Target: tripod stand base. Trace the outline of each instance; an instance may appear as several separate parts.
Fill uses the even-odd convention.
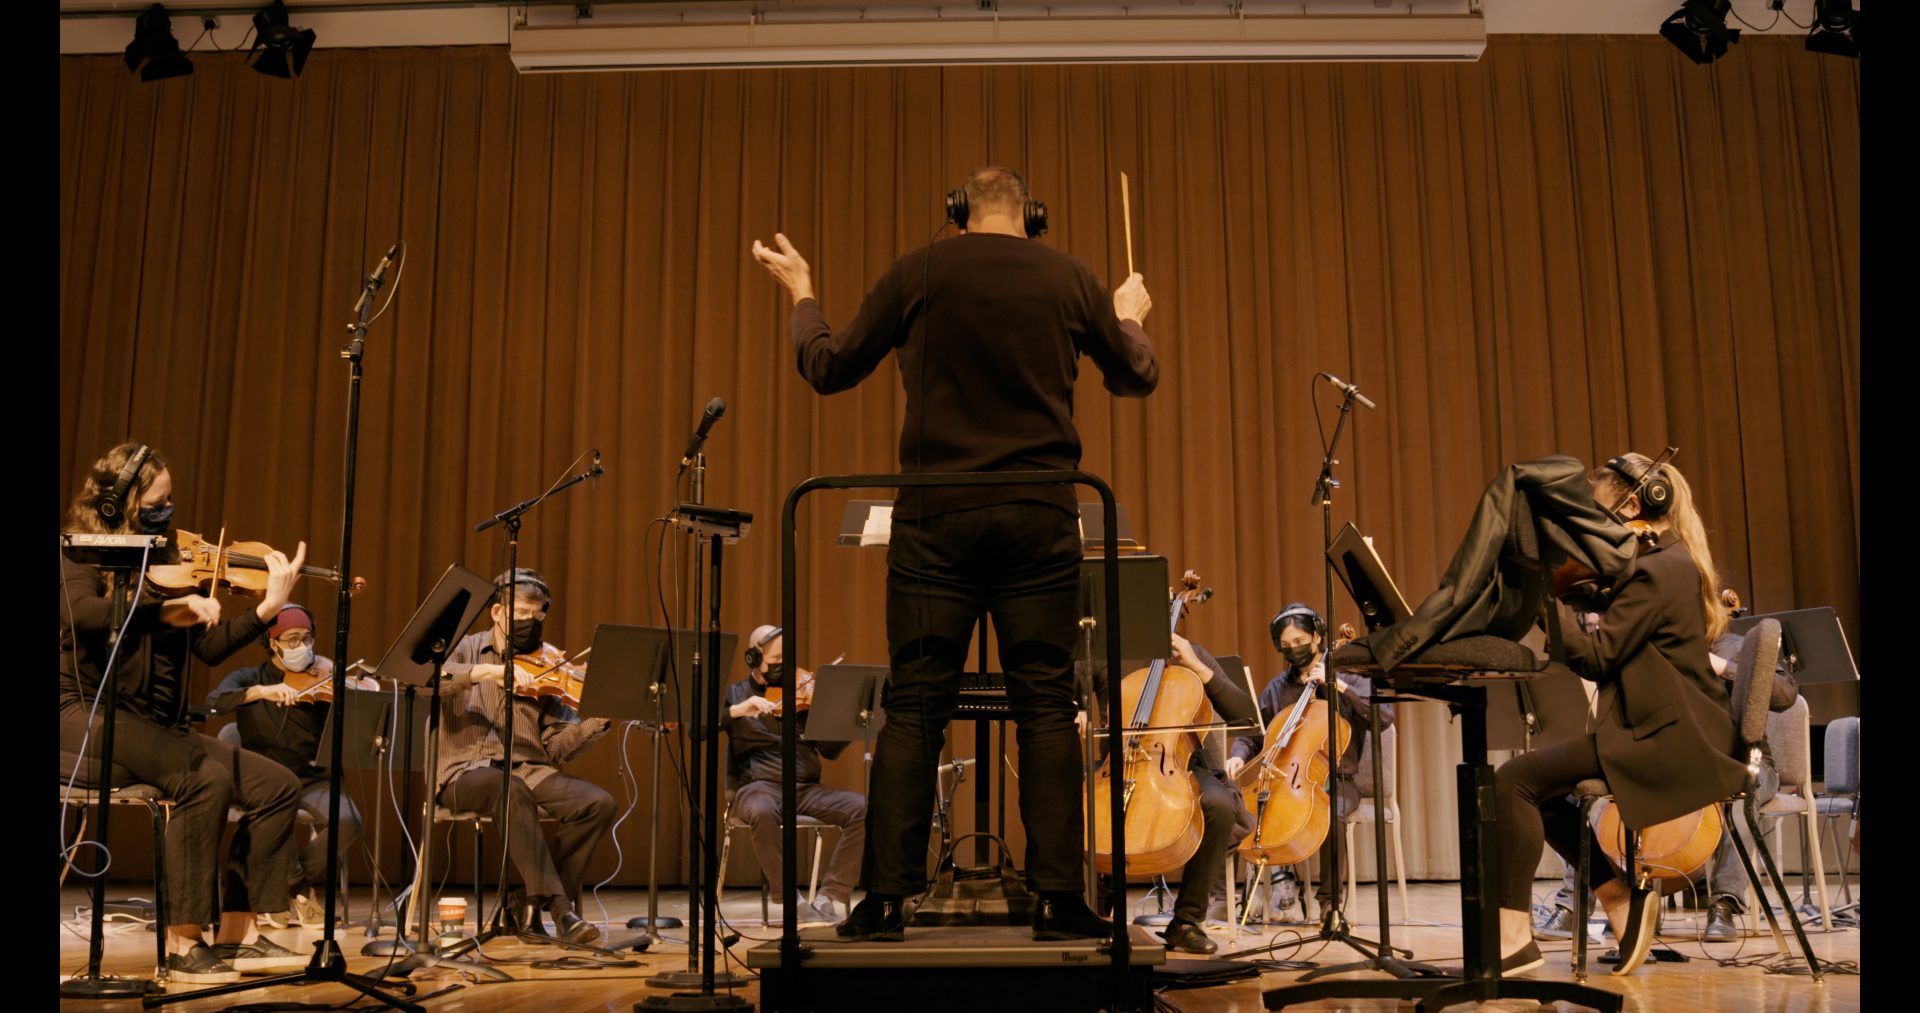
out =
[[[652,920],[645,916],[637,916],[626,921],[626,927],[630,929],[657,929],[661,928],[674,929],[683,928],[685,924],[682,919],[671,916],[661,916]]]
[[[152,979],[102,976],[74,978],[61,981],[58,994],[64,999],[104,999],[137,998],[163,992],[164,988]]]
[[[335,984],[344,985],[389,1008],[409,1013],[424,1013],[424,1007],[382,990],[385,983],[375,978],[349,972],[343,955],[328,937],[315,942],[315,957],[306,969],[296,973],[265,977],[162,995],[150,995],[142,999],[143,1009],[150,1009],[185,1001],[193,1001],[240,992],[290,985]],[[415,988],[409,983],[398,986],[410,995]]]
[[[414,949],[402,939],[376,939],[365,944],[360,951],[361,955],[368,956],[380,956],[384,957],[412,953]]]
[[[753,1004],[740,997],[724,994],[688,993],[678,993],[671,996],[650,996],[633,1006],[636,1013],[647,1011],[681,1011],[740,1010],[753,1010]]]
[[[680,988],[702,988],[706,978],[701,973],[685,971],[665,972],[648,978],[644,981],[648,987],[665,989]],[[749,983],[750,979],[730,972],[716,970],[712,979],[714,988],[736,988],[743,987]]]
[[[445,967],[474,973],[493,981],[512,981],[511,977],[497,969],[454,957],[447,957],[432,953],[416,951],[382,971],[384,978],[406,977],[416,970],[431,967]]]

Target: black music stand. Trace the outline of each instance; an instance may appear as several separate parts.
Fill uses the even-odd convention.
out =
[[[412,909],[418,913],[416,942],[406,944],[404,923],[397,931],[398,941],[413,952],[382,969],[381,977],[401,977],[423,967],[453,967],[501,982],[512,978],[493,968],[442,953],[432,944],[427,924],[433,906],[425,895],[432,882],[430,836],[435,802],[441,705],[441,668],[463,634],[473,626],[496,596],[494,583],[456,563],[449,566],[373,670],[378,678],[392,679],[406,691],[424,686],[428,690],[422,766],[428,788],[419,813],[419,855],[410,894]]]
[[[631,722],[648,732],[653,740],[651,791],[656,817],[650,823],[648,914],[627,920],[629,929],[645,929],[647,941],[659,940],[658,928],[683,928],[682,919],[658,914],[658,872],[660,788],[664,735],[692,722],[692,693],[679,691],[680,673],[691,673],[692,658],[696,650],[696,631],[684,629],[672,630],[633,625],[603,624],[596,627],[592,643],[591,677],[582,693],[580,713],[584,716]],[[737,641],[736,634],[723,634],[721,672],[723,677]]]
[[[1128,659],[1146,659],[1164,657],[1170,648],[1166,635],[1170,570],[1166,557],[1151,554],[1117,556],[1120,575],[1120,630],[1122,657]],[[1107,617],[1103,584],[1103,559],[1082,559],[1080,574],[1081,616],[1093,621],[1095,629],[1105,628]],[[1076,640],[1075,661],[1088,660],[1090,654],[1086,637]],[[1104,653],[1094,649],[1090,657],[1098,660]]]
[[[382,916],[379,895],[381,880],[378,865],[382,853],[387,755],[397,743],[402,743],[404,792],[401,813],[411,808],[412,774],[421,770],[421,754],[413,751],[413,742],[425,742],[427,711],[413,707],[415,687],[404,686],[404,703],[388,692],[346,689],[344,681],[335,688],[335,700],[323,725],[314,765],[326,770],[330,763],[331,723],[344,712],[345,722],[342,765],[344,769],[371,769],[379,771],[373,805],[373,892],[366,932],[367,937],[377,936],[387,919]],[[361,955],[390,956],[406,947],[400,930],[405,921],[399,910],[402,898],[393,897],[395,940],[375,940],[362,947]]]
[[[888,666],[833,664],[823,666],[814,672],[815,688],[808,723],[803,735],[807,741],[829,743],[865,741],[870,754],[872,740],[885,724],[885,712],[881,704],[881,695],[890,670]]]
[[[1780,657],[1786,662],[1789,672],[1800,685],[1827,684],[1860,680],[1859,673],[1843,629],[1834,610],[1830,606],[1748,616],[1732,620],[1728,627],[1732,632],[1746,634],[1763,619],[1773,618],[1781,624]]]

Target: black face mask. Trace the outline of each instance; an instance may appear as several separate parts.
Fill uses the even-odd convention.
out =
[[[1311,644],[1283,648],[1281,654],[1292,667],[1301,668],[1310,664],[1317,653]]]
[[[137,523],[142,532],[148,534],[162,534],[168,530],[174,511],[173,504],[164,504],[159,506],[139,508]]]
[[[765,664],[760,676],[766,685],[775,687],[784,686],[785,676],[784,662],[774,662]]]
[[[510,645],[516,654],[526,653],[538,650],[543,644],[544,618],[515,619],[512,624],[509,640]]]

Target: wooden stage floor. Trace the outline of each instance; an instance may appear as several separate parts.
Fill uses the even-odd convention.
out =
[[[1628,1011],[1764,1011],[1768,1013],[1848,1013],[1862,1009],[1860,977],[1830,973],[1821,985],[1804,975],[1770,973],[1761,966],[1717,966],[1715,960],[1767,958],[1775,952],[1763,918],[1739,943],[1707,944],[1696,941],[1703,914],[1683,910],[1666,912],[1662,941],[1692,959],[1685,963],[1648,963],[1630,976],[1615,979],[1594,963],[1588,982],[1624,994]],[[527,961],[560,957],[561,949],[495,942],[485,949],[515,982],[475,984],[443,971],[415,975],[420,993],[457,985],[455,991],[425,1003],[430,1010],[547,1013],[580,1010],[626,1011],[643,998],[664,993],[645,986],[648,975],[686,968],[686,946],[669,941],[634,957],[642,966],[588,971],[535,969]],[[1394,942],[1413,948],[1417,959],[1437,963],[1457,962],[1461,952],[1457,885],[1445,883],[1411,885],[1411,922],[1393,925]],[[1249,1013],[1262,1009],[1261,992],[1296,980],[1300,970],[1268,970],[1256,981],[1162,993],[1172,1008],[1189,1013]],[[345,1003],[355,994],[341,985],[251,991],[167,1007],[185,1013],[207,1013],[237,1005],[268,1002]],[[109,925],[106,973],[149,974],[153,950],[152,935],[134,924]],[[759,900],[752,890],[738,889],[727,893],[723,912],[743,938],[731,949],[734,972],[746,975],[745,954],[759,940],[778,936],[759,925]],[[612,939],[631,936],[624,919],[645,912],[645,891],[622,889],[601,892]],[[1826,961],[1859,961],[1860,930],[1844,928],[1830,932],[1810,931],[1816,952]],[[68,921],[60,929],[60,975],[85,967],[85,922]],[[1349,910],[1358,935],[1378,937],[1373,888],[1363,885]],[[1355,959],[1344,946],[1314,944],[1292,952],[1282,950],[1270,956],[1329,964]],[[384,965],[386,958],[358,956],[366,937],[357,925],[340,935],[352,971],[367,972]],[[1549,963],[1532,976],[1571,981],[1569,941],[1544,944]],[[1398,1004],[1383,1000],[1344,1000],[1288,1008],[1307,1011],[1395,1009]],[[1311,931],[1313,926],[1297,925],[1238,937],[1241,949]],[[319,933],[292,929],[269,932],[284,945],[306,954]],[[64,1007],[114,1013],[140,1009],[138,1002],[68,1002]],[[1211,924],[1209,932],[1224,952],[1237,948],[1231,928]],[[62,916],[69,918],[86,895],[72,887],[62,892]],[[663,914],[685,915],[686,896],[662,896]],[[1503,1001],[1490,1008],[1525,1010],[1542,1009],[1530,1001]],[[758,1006],[758,985],[751,983],[735,992]],[[1020,1009],[1016,995],[995,1003],[999,1013]],[[600,919],[601,911],[589,897],[583,916]],[[1536,895],[1544,898],[1558,884],[1537,882]],[[140,892],[119,885],[109,890],[110,898]],[[1590,961],[1611,944],[1590,944]],[[914,1010],[912,996],[902,996],[899,1010]],[[365,893],[356,897],[356,912],[365,910]]]

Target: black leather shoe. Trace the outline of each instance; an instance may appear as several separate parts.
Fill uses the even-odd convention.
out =
[[[843,939],[892,942],[904,940],[905,920],[901,896],[870,893],[850,911],[846,920],[835,927],[836,935]]]
[[[1190,922],[1174,921],[1160,934],[1170,948],[1193,954],[1211,954],[1217,951],[1217,944],[1209,938],[1200,926]]]
[[[583,919],[573,912],[568,912],[556,916],[554,920],[554,937],[567,942],[578,943],[590,943],[600,937],[601,933],[597,925]]]
[[[1734,941],[1740,938],[1732,902],[1725,898],[1713,900],[1709,909],[1703,938],[1710,942],[1725,942]]]
[[[1034,940],[1062,940],[1080,938],[1106,938],[1112,936],[1113,923],[1095,914],[1079,893],[1043,893],[1036,905],[1033,923]]]

